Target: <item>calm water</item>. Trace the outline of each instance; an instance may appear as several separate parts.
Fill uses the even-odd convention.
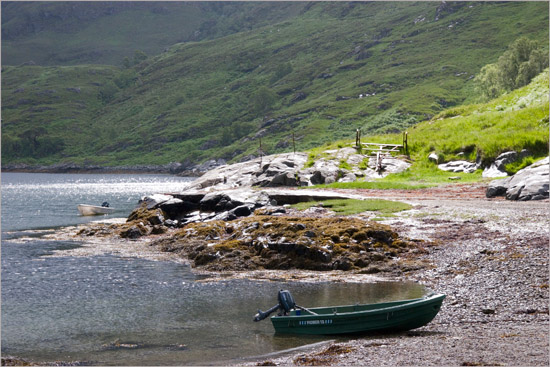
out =
[[[305,307],[421,297],[423,289],[420,285],[403,283],[379,283],[349,284],[260,282],[241,280],[211,282],[196,276],[188,266],[176,263],[122,258],[104,255],[85,258],[48,256],[54,250],[76,247],[77,243],[44,240],[39,236],[47,229],[89,221],[97,218],[80,217],[76,210],[77,203],[99,203],[106,201],[119,210],[110,217],[126,217],[142,195],[179,190],[187,179],[169,176],[141,175],[12,174],[2,173],[2,353],[40,361],[80,361],[102,365],[178,365],[217,364],[266,354],[326,340],[328,337],[276,336],[268,319],[257,324],[250,321],[258,308],[266,309],[276,304],[276,292],[282,288],[289,289],[298,303]]]

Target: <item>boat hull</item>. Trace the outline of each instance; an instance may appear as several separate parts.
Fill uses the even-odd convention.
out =
[[[424,298],[402,301],[365,305],[339,306],[333,307],[313,308],[309,309],[318,315],[309,314],[304,310],[293,311],[287,316],[275,316],[270,318],[277,333],[284,333],[318,335],[348,334],[357,333],[405,331],[421,327],[432,321],[439,311],[446,295],[438,294]]]
[[[78,204],[77,208],[80,214],[84,216],[102,215],[109,214],[115,212],[114,208],[98,206],[89,205],[83,204]]]

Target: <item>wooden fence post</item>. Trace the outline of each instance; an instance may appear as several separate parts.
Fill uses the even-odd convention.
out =
[[[262,153],[263,153],[262,149],[261,136],[259,139],[259,146],[260,162],[260,167],[262,164]]]

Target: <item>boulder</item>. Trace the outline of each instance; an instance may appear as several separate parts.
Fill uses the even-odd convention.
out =
[[[174,199],[173,196],[169,195],[161,194],[153,194],[155,195],[147,196],[143,197],[138,203],[140,205],[145,204],[148,210],[153,209],[157,207],[161,204],[169,201],[170,200]]]
[[[200,202],[200,210],[205,212],[220,211],[224,210],[220,206],[217,211],[216,208],[222,201],[222,206],[226,206],[225,205],[232,200],[228,195],[224,194],[215,193],[211,193],[204,196],[204,197]]]
[[[438,168],[445,171],[456,172],[472,173],[476,171],[477,167],[478,168],[476,163],[472,163],[467,161],[452,161],[447,163],[441,164],[438,165]]]
[[[482,176],[487,178],[502,177],[508,176],[508,175],[505,169],[506,165],[514,162],[530,155],[530,152],[524,149],[519,153],[513,151],[505,152],[499,155],[491,165],[483,171]]]
[[[215,206],[214,209],[215,212],[219,212],[226,211],[233,209],[239,206],[243,205],[243,203],[239,201],[237,201],[226,195],[223,195],[223,196]]]
[[[337,180],[340,169],[337,164],[333,161],[320,159],[320,160],[315,161],[313,166],[305,170],[305,173],[309,175],[309,179],[312,185],[333,183]]]
[[[123,231],[119,234],[122,238],[135,239],[147,234],[147,230],[141,225],[135,225]]]
[[[337,181],[340,182],[355,182],[357,179],[356,175],[352,173],[347,173],[342,178]]]
[[[490,167],[485,168],[483,172],[482,173],[482,177],[487,178],[493,178],[504,177],[508,175],[505,171],[501,170],[493,163]]]
[[[508,188],[506,192],[506,198],[509,200],[517,200],[521,201],[530,200],[537,200],[549,198],[549,158],[547,157],[517,172],[511,179],[508,184]]]
[[[547,157],[517,172],[514,176],[498,180],[492,181],[489,185],[486,192],[486,197],[505,196],[509,200],[518,200],[520,201],[545,199],[549,197],[549,158]]]
[[[489,198],[506,195],[507,188],[510,180],[510,178],[506,178],[502,179],[494,180],[490,182],[486,191],[486,197]]]

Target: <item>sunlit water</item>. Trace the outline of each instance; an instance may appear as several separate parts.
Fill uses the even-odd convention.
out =
[[[99,203],[106,201],[119,210],[110,217],[126,217],[141,196],[161,192],[179,191],[187,179],[168,176],[140,175],[84,175],[4,174],[2,181],[2,355],[11,355],[38,361],[79,361],[102,365],[176,365],[217,364],[237,361],[330,339],[322,336],[312,337],[275,335],[269,319],[259,323],[251,322],[257,308],[267,309],[275,304],[277,291],[282,288],[289,289],[298,303],[306,307],[371,302],[420,297],[424,290],[420,285],[408,283],[288,283],[239,280],[208,282],[194,274],[188,266],[178,263],[122,258],[109,255],[86,257],[49,257],[53,250],[80,246],[76,243],[44,240],[39,235],[28,241],[29,230],[43,229],[76,224],[92,220],[78,215],[76,208],[77,203]]]

